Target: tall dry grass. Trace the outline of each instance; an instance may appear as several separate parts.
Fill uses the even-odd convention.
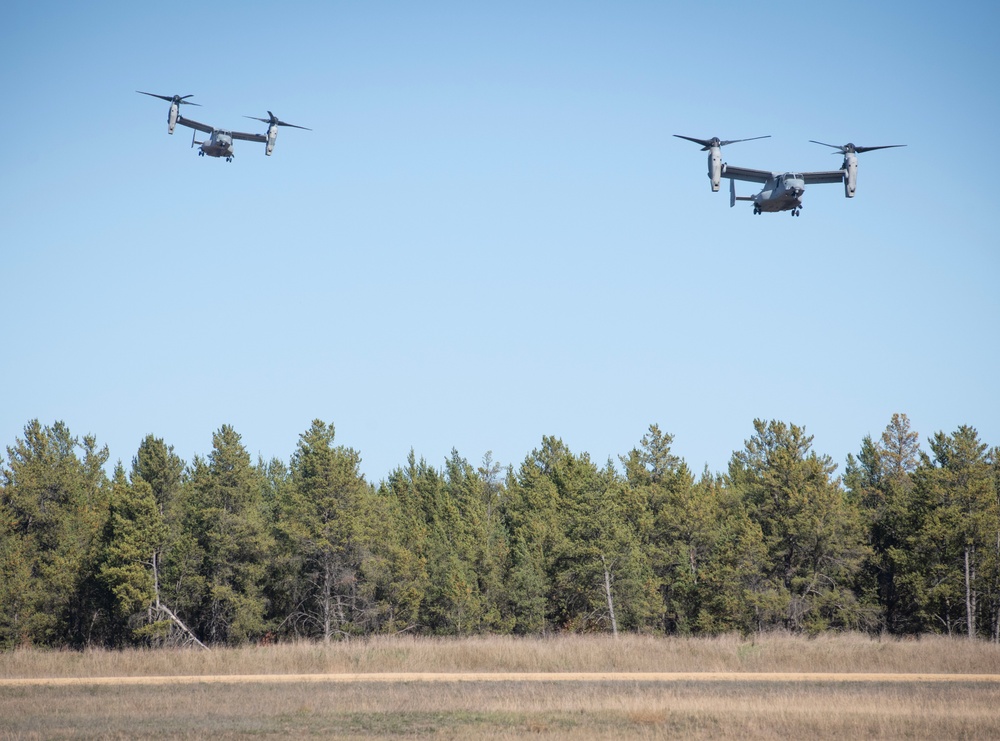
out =
[[[593,681],[357,683],[344,684],[289,682],[42,686],[0,685],[0,739],[43,738],[291,738],[397,739],[425,736],[441,739],[610,739],[943,738],[1000,739],[1000,682],[964,681],[903,683],[872,681],[862,683],[759,681],[750,677],[733,681]],[[329,645],[304,643],[212,650],[47,651],[23,650],[0,654],[0,678],[166,676],[421,672],[764,672],[1000,674],[1000,646],[988,643],[932,636],[915,641],[877,640],[859,635],[826,635],[811,639],[782,633],[745,638],[736,635],[702,639],[562,635],[548,638],[489,637],[453,639],[399,637],[366,639]]]
[[[749,681],[732,683],[545,683],[291,684],[216,684],[145,686],[0,687],[0,738],[290,738],[309,737],[363,739],[436,738],[628,739],[659,738],[710,739],[845,738],[1000,739],[1000,687],[995,683],[864,684],[808,683],[762,683]]]
[[[328,644],[302,642],[238,648],[194,649],[49,651],[31,649],[0,653],[0,678],[263,674],[302,674],[400,672],[791,672],[1000,674],[1000,645],[957,638],[928,636],[915,640],[877,639],[858,634],[829,634],[813,638],[777,633],[746,637],[731,635],[709,638],[570,635],[525,638],[498,636],[465,638],[375,637]]]

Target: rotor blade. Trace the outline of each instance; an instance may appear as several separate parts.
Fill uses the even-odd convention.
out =
[[[704,147],[709,147],[711,144],[711,140],[706,140],[680,135],[674,135],[675,137],[684,139],[695,143],[700,145]]]
[[[285,126],[307,130],[312,130],[306,127],[299,126],[281,121],[269,111],[270,118],[266,118],[244,115],[244,117],[254,120],[257,120],[266,123],[281,126]]]
[[[766,138],[770,138],[770,135],[766,135],[764,136],[754,137],[745,139],[733,140],[725,140],[720,142],[720,146],[724,146],[729,144],[754,140]]]
[[[856,146],[856,152],[861,153],[885,148],[904,147],[908,145],[883,145],[881,146],[876,146],[866,147]]]
[[[770,135],[734,140],[720,140],[716,137],[711,139],[700,139],[676,134],[673,136],[693,142],[702,146],[704,152],[715,146],[725,146],[729,144],[765,138],[769,138]]]
[[[173,97],[169,96],[159,95],[137,90],[136,92],[141,94],[145,94],[149,96],[158,98],[169,102],[173,102]]]
[[[812,143],[815,143],[832,148],[839,150],[842,154],[844,151],[844,147],[837,145],[832,145],[821,142],[814,140],[808,140]]]
[[[167,96],[150,93],[142,91],[135,91],[138,93],[144,94],[164,100],[168,102],[176,102],[179,104],[187,104],[199,106],[201,104],[194,103],[185,99],[192,97],[193,93],[185,96]]]

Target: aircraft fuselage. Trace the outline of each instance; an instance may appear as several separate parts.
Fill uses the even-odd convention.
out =
[[[767,182],[759,193],[752,197],[755,213],[770,212],[792,211],[795,216],[802,205],[802,198],[805,188],[805,183],[801,177],[791,173],[787,173],[773,177]]]
[[[214,131],[206,141],[200,143],[200,156],[225,157],[228,161],[234,156],[232,136],[228,132],[218,131]]]

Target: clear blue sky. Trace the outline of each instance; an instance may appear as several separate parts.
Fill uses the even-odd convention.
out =
[[[674,449],[695,470],[723,471],[758,417],[805,425],[817,450],[842,463],[868,433],[878,437],[894,412],[905,412],[922,438],[970,423],[990,445],[1000,444],[1000,239],[996,230],[1000,103],[997,5],[989,2],[924,3],[408,2],[73,3],[13,1],[0,28],[4,137],[0,232],[0,445],[12,445],[30,419],[65,421],[76,435],[92,433],[127,465],[146,433],[162,437],[187,461],[210,452],[212,432],[228,422],[252,454],[287,459],[314,417],[336,424],[338,442],[360,451],[366,476],[376,483],[414,452],[439,466],[453,447],[475,464],[485,454],[515,466],[549,434],[600,462],[631,450],[653,422],[675,435]],[[702,151],[673,135],[772,138],[723,149],[733,165],[778,170],[834,169],[840,156],[807,141],[909,146],[860,155],[858,197],[846,200],[841,186],[810,186],[802,215],[752,215],[749,203],[730,210],[727,191],[711,194]],[[196,96],[183,113],[223,128],[259,131],[267,110],[314,131],[282,129],[272,158],[257,144],[237,141],[235,162],[196,157],[187,128],[166,135],[167,104],[133,91]]]

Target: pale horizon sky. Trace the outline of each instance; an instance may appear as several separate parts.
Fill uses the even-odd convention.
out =
[[[1000,49],[993,38],[1000,9],[989,3],[814,3],[762,14],[759,4],[635,2],[383,3],[77,3],[15,0],[0,28],[6,143],[0,188],[0,315],[4,320],[0,360],[0,450],[14,443],[29,420],[64,421],[77,436],[91,433],[127,466],[147,433],[162,437],[185,461],[210,452],[213,431],[231,423],[252,455],[288,459],[313,418],[336,424],[336,442],[360,451],[363,473],[376,484],[414,452],[439,467],[453,448],[475,465],[488,450],[498,463],[517,465],[550,434],[601,464],[636,447],[652,422],[675,436],[673,449],[695,471],[723,472],[761,417],[805,426],[817,451],[840,464],[900,411],[922,438],[968,423],[991,446],[1000,444],[999,240],[991,174],[997,171]],[[672,134],[729,139],[771,135],[722,150],[733,165],[780,171],[835,169],[841,156],[812,143],[908,146],[861,154],[857,198],[846,200],[840,185],[809,186],[801,216],[751,213],[751,206],[710,191],[703,151]],[[167,104],[134,91],[195,96],[181,113],[221,128],[263,132],[266,110],[313,131],[282,128],[272,157],[259,144],[237,141],[235,162],[197,157],[185,127],[166,135]]]

